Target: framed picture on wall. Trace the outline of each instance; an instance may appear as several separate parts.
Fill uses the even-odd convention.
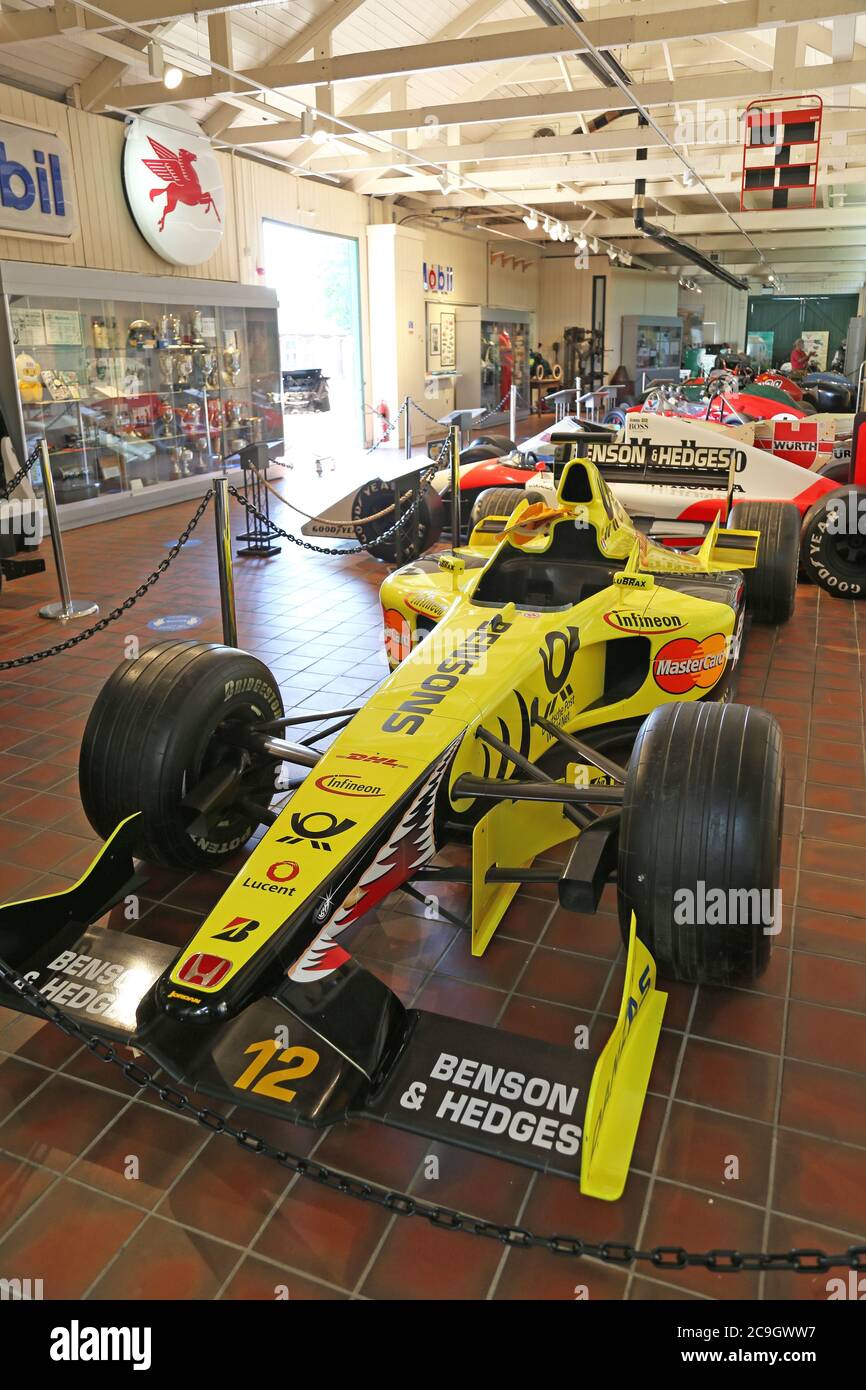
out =
[[[456,316],[454,312],[443,310],[440,315],[440,366],[445,369],[455,368],[456,364]]]
[[[429,357],[440,357],[440,325],[436,322],[431,322],[429,326]]]

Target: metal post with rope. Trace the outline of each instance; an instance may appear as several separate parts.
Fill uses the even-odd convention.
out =
[[[43,605],[39,611],[40,617],[63,622],[99,614],[99,605],[93,601],[72,599],[57,507],[52,470],[47,443],[43,438],[40,445],[44,498],[61,600]]]

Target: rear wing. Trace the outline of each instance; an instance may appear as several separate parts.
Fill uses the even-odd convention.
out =
[[[735,485],[735,475],[746,467],[746,456],[743,450],[729,445],[707,445],[685,442],[678,444],[658,444],[648,441],[612,443],[590,435],[559,435],[555,431],[551,439],[556,445],[554,460],[554,477],[557,484],[567,463],[574,458],[586,458],[604,479],[611,482],[632,482],[651,487],[680,487],[725,492],[730,509]]]

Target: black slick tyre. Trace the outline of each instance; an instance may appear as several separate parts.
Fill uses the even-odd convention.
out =
[[[95,831],[105,839],[123,818],[140,812],[140,834],[135,853],[149,862],[180,868],[216,867],[243,847],[260,822],[235,802],[208,813],[205,827],[191,834],[188,827],[197,817],[181,804],[192,789],[217,767],[241,767],[243,799],[266,807],[272,798],[277,764],[270,757],[243,753],[220,735],[226,723],[253,725],[280,718],[284,712],[277,682],[263,663],[245,652],[220,645],[186,640],[159,643],[117,667],[98,695],[85,728],[79,762],[79,784],[84,811]]]
[[[757,978],[766,966],[776,931],[784,780],[780,729],[774,718],[762,709],[699,701],[657,707],[640,728],[630,760],[624,794],[618,856],[619,924],[626,940],[633,912],[639,936],[654,956],[659,974],[673,980],[722,986]]]
[[[756,622],[780,624],[789,620],[794,610],[800,551],[800,514],[793,504],[779,502],[746,501],[734,504],[728,524],[734,529],[759,531],[761,535],[756,568],[744,571],[747,608]]]

